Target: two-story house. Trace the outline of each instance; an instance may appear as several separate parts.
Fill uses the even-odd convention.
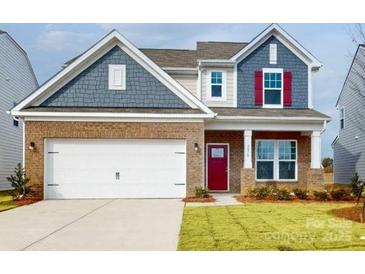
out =
[[[5,189],[10,189],[11,185],[5,178],[12,174],[16,165],[23,162],[23,126],[22,122],[6,113],[18,103],[37,88],[38,84],[26,52],[21,47],[6,31],[0,30],[0,190]]]
[[[14,108],[11,113],[25,121],[25,156],[32,187],[40,198],[53,199],[61,198],[180,197],[194,195],[195,187],[204,186],[212,192],[247,193],[247,188],[266,183],[273,183],[293,188],[314,189],[321,186],[323,175],[321,167],[321,133],[330,117],[313,110],[312,75],[320,69],[321,65],[317,59],[277,25],[273,24],[248,43],[212,42],[198,42],[195,50],[152,49],[138,49],[115,29],[79,56],[68,62],[61,71]]]
[[[357,172],[363,181],[365,178],[365,94],[365,45],[359,45],[356,52],[336,104],[339,116],[339,121],[338,125],[339,131],[337,136],[333,142],[332,146],[334,153],[334,183],[349,184],[352,176]]]

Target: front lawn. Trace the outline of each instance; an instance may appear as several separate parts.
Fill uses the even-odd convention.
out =
[[[14,208],[17,206],[15,202],[13,201],[12,197],[9,193],[9,191],[0,191],[0,212],[6,210]]]
[[[354,222],[336,217],[330,211],[334,209],[353,206],[352,203],[250,203],[240,206],[194,207],[185,207],[183,221],[181,229],[178,250],[365,250],[365,224]]]

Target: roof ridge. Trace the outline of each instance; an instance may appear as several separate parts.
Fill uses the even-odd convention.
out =
[[[165,48],[139,48],[139,50],[167,50],[182,51],[189,51],[196,52],[196,50],[194,49],[181,49]]]
[[[247,44],[250,42],[246,42],[232,41],[197,41],[197,43],[230,43],[243,44]]]

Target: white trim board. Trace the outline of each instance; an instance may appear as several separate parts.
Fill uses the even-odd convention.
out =
[[[32,104],[41,96],[48,92],[52,93],[57,90],[56,86],[62,81],[63,85],[72,79],[83,70],[96,61],[98,58],[100,51],[105,51],[105,48],[110,49],[116,45],[117,45],[134,59],[155,77],[165,85],[181,99],[192,108],[198,108],[207,113],[212,114],[213,112],[205,105],[162,69],[151,60],[117,31],[115,29],[107,35],[88,50],[81,55],[73,62],[68,66],[57,74],[42,86],[12,109],[18,111]],[[87,62],[87,67],[82,67],[86,64]]]

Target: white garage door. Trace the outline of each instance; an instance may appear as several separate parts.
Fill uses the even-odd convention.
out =
[[[126,139],[121,140],[113,139],[47,139],[45,146],[45,199],[107,198],[177,198],[186,196],[186,145],[184,140]]]

